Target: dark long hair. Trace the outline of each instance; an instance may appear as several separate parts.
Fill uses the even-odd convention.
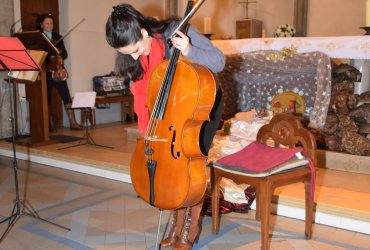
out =
[[[54,23],[54,18],[52,14],[50,13],[46,13],[48,14],[41,14],[37,16],[35,25],[38,30],[42,32],[43,30],[41,26],[41,22],[42,24],[46,18],[49,18],[53,20]]]
[[[129,4],[122,4],[113,7],[113,10],[106,23],[106,39],[109,45],[115,49],[137,43],[139,41],[143,39],[141,29],[147,30],[148,34],[155,39],[160,39],[156,34],[162,34],[169,26],[174,21],[180,18],[175,17],[161,21],[153,18],[144,16]],[[143,70],[139,60],[135,60],[129,55],[118,53],[116,60],[116,74],[123,76],[130,76],[133,81],[140,79],[143,73]]]

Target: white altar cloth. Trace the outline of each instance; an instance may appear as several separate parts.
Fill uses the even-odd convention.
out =
[[[225,40],[212,40],[212,43],[222,51],[226,55],[256,51],[263,50],[280,50],[285,47],[295,46],[298,50],[298,53],[312,52],[317,51],[327,54],[330,58],[353,59],[370,59],[370,36],[363,35],[365,36],[351,36],[329,37],[300,37],[278,38],[259,38],[247,39]]]

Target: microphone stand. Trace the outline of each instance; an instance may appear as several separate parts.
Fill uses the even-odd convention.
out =
[[[15,33],[16,33],[14,29],[16,24],[20,22],[22,19],[23,18],[20,18],[14,22],[11,26],[10,31],[10,35],[12,38]]]

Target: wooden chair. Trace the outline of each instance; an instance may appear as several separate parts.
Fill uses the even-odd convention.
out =
[[[261,249],[269,249],[269,219],[272,197],[275,188],[277,187],[299,182],[304,182],[305,186],[305,235],[306,239],[310,239],[312,235],[313,209],[313,203],[314,187],[311,189],[311,179],[315,176],[309,167],[303,167],[293,168],[288,170],[263,177],[259,177],[247,175],[243,172],[239,172],[237,168],[230,171],[228,169],[220,168],[215,165],[211,168],[212,202],[212,227],[213,233],[218,233],[220,220],[219,207],[220,195],[219,186],[222,177],[229,178],[238,184],[245,183],[256,186],[256,219],[261,221]],[[270,123],[261,127],[257,135],[257,141],[265,144],[272,139],[275,147],[282,145],[292,148],[298,145],[303,147],[305,155],[310,157],[314,166],[316,166],[316,142],[314,136],[306,129],[302,127],[299,118],[288,113],[281,113],[274,116]]]

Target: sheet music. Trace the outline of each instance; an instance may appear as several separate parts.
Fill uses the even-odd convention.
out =
[[[34,82],[37,78],[39,74],[39,71],[10,71],[8,75],[13,78],[20,80],[26,80]],[[29,50],[28,52],[35,62],[39,64],[40,65],[42,65],[47,55],[47,52],[43,51],[33,50]]]
[[[73,108],[91,108],[95,107],[96,92],[92,91],[90,92],[76,92],[73,98],[72,107]]]

